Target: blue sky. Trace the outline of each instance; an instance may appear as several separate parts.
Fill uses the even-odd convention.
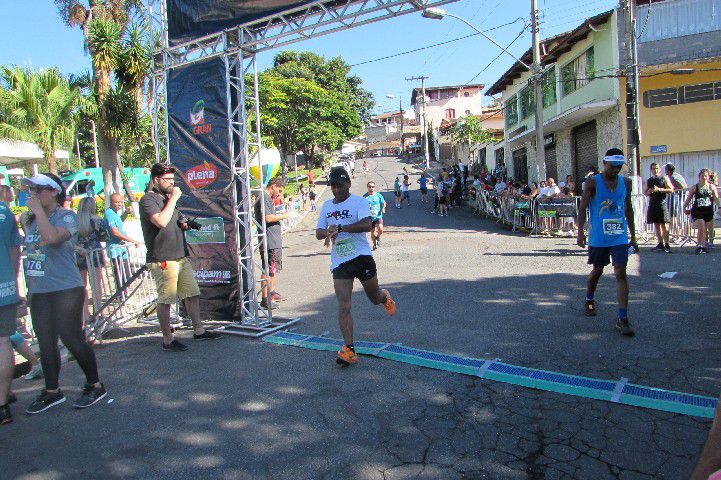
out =
[[[363,79],[365,88],[373,93],[381,111],[396,108],[400,96],[406,109],[410,99],[410,91],[417,84],[405,81],[406,77],[428,75],[427,85],[465,84],[478,74],[474,82],[490,86],[514,61],[504,54],[494,60],[501,50],[480,36],[474,37],[391,59],[355,66],[352,71]],[[4,44],[0,51],[0,63],[36,67],[56,66],[65,73],[77,73],[90,69],[90,61],[83,51],[82,34],[78,29],[70,29],[62,23],[52,0],[4,0],[0,26]],[[393,54],[457,38],[473,33],[469,27],[456,19],[431,20],[422,18],[419,14],[411,14],[399,18],[360,27],[295,44],[287,48],[313,51],[326,57],[341,56],[351,65]],[[619,0],[538,0],[541,17],[541,33],[544,38],[573,28],[586,18],[616,6]],[[461,0],[443,7],[448,11],[464,17],[483,30],[511,22],[520,17],[530,19],[530,0]],[[510,44],[523,28],[523,22],[518,22],[489,32],[497,42],[505,46]],[[508,49],[518,57],[530,46],[531,35],[527,29]],[[273,52],[259,54],[259,66],[264,69],[272,62]],[[396,95],[396,100],[386,99],[387,94]]]

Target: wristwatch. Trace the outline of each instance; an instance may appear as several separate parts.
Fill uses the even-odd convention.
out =
[[[338,233],[342,232],[342,225],[338,224],[337,229]]]

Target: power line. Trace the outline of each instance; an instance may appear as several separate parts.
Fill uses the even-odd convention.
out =
[[[466,84],[467,85],[471,83],[480,75],[490,67],[504,52],[502,51],[477,73],[474,77],[469,80]],[[507,51],[528,29],[528,25],[524,25],[524,27],[514,39],[505,47]]]
[[[451,43],[466,39],[472,37],[480,35],[481,34],[476,32],[468,35],[445,41],[397,53],[349,65],[350,67],[354,67],[388,59],[421,51]],[[511,22],[510,22],[490,28],[484,31],[484,33],[504,27],[525,19],[519,17]]]

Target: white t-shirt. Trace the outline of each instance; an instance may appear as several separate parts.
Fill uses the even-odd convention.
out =
[[[362,219],[371,217],[370,205],[365,198],[351,194],[343,203],[333,203],[333,199],[325,201],[322,206],[316,228],[325,229],[332,225],[348,225],[356,223]],[[339,265],[362,255],[372,255],[366,232],[356,233],[341,232],[336,239],[331,250],[331,271],[338,267]]]
[[[498,193],[500,193],[504,191],[507,185],[503,180],[495,185],[495,191]]]
[[[546,190],[546,195],[550,197],[551,196],[560,194],[560,188],[556,185],[555,184],[552,186],[548,186]]]
[[[403,192],[407,192],[409,191],[409,187],[404,181],[402,182],[401,183],[401,188]]]

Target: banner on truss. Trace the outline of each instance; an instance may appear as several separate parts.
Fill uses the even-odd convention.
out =
[[[186,234],[189,253],[201,291],[201,313],[203,318],[229,320],[238,318],[239,304],[238,260],[237,256],[233,189],[232,155],[230,147],[226,66],[222,58],[213,58],[169,70],[167,92],[169,147],[169,161],[177,168],[176,183],[184,192],[177,206],[187,217],[197,220],[202,226],[200,231]]]

